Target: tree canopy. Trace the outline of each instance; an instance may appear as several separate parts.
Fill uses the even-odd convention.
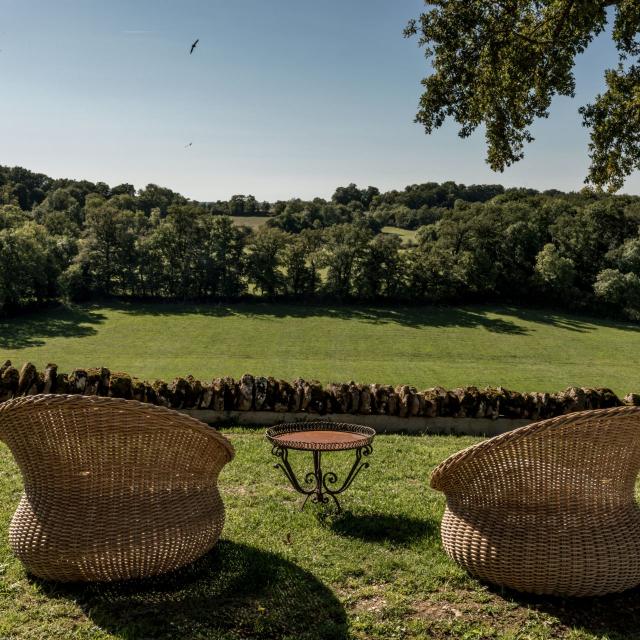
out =
[[[417,35],[434,72],[422,81],[425,90],[421,97],[416,119],[429,134],[451,116],[460,126],[459,135],[466,138],[482,124],[486,128],[487,161],[493,170],[499,171],[523,158],[524,145],[533,140],[530,128],[536,118],[546,118],[554,95],[575,97],[574,63],[576,58],[606,26],[613,17],[612,36],[619,54],[619,64],[605,73],[606,90],[580,109],[583,125],[590,129],[589,155],[591,162],[586,182],[614,191],[622,186],[626,177],[640,165],[640,1],[630,0],[424,0],[430,8],[408,24],[405,36]]]
[[[600,194],[591,189],[570,193],[486,185],[427,182],[385,192],[352,184],[337,188],[331,202],[322,198],[259,203],[250,195],[235,195],[228,201],[197,203],[167,188],[152,184],[138,190],[126,183],[113,188],[102,182],[56,180],[23,169],[0,166],[0,316],[65,298],[77,301],[116,297],[136,299],[193,300],[232,300],[245,297],[310,301],[437,304],[488,302],[539,304],[614,315],[640,322],[640,196]],[[270,211],[261,225],[246,226],[248,212],[256,209]]]

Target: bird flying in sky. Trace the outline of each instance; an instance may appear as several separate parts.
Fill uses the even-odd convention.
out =
[[[191,46],[190,51],[190,55],[192,54],[197,45],[199,41],[199,39],[196,39]]]
[[[186,143],[185,148],[190,147],[192,146],[193,142],[191,142],[187,144]]]

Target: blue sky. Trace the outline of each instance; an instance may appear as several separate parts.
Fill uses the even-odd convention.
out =
[[[139,188],[152,181],[205,201],[247,192],[268,200],[331,195],[336,186],[352,182],[388,189],[426,181],[490,182],[539,188],[579,189],[586,173],[588,138],[576,110],[602,88],[602,70],[616,63],[615,49],[606,36],[598,39],[576,65],[577,99],[556,99],[551,117],[534,126],[535,142],[528,147],[525,160],[497,175],[485,165],[483,133],[460,141],[453,123],[428,137],[413,120],[427,64],[415,41],[402,38],[402,28],[423,6],[422,0],[173,0],[39,0],[0,0],[0,164],[19,165],[55,176],[132,183]],[[623,191],[640,194],[640,174],[629,178]],[[188,47],[196,37],[201,41],[191,57]]]

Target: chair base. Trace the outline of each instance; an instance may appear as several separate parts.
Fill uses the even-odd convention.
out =
[[[537,510],[534,506],[525,512],[507,511],[503,508],[465,509],[447,507],[442,522],[442,543],[448,555],[471,574],[481,580],[520,591],[543,595],[566,596],[597,596],[624,591],[640,584],[640,509],[635,504],[622,508],[612,508],[609,518],[576,518],[561,512],[553,512],[541,505]]]
[[[206,513],[195,514],[190,523],[175,523],[147,522],[132,522],[129,529],[104,527],[102,537],[84,537],[80,528],[68,529],[51,525],[55,520],[49,512],[46,518],[40,519],[27,497],[23,496],[10,524],[9,543],[13,552],[30,574],[43,579],[61,582],[96,581],[116,581],[149,577],[169,572],[191,563],[214,547],[221,534],[224,522],[224,509],[221,499],[212,502]]]

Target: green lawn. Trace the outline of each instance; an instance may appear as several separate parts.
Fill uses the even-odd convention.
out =
[[[439,524],[445,503],[442,496],[428,487],[429,472],[440,460],[478,439],[449,436],[377,436],[370,468],[363,471],[343,498],[344,515],[338,516],[312,505],[299,512],[300,498],[288,486],[280,471],[273,468],[270,448],[261,433],[236,429],[227,433],[237,449],[237,458],[221,473],[220,487],[228,512],[222,538],[215,550],[193,565],[169,576],[119,585],[56,585],[29,578],[7,547],[7,527],[22,488],[18,471],[6,447],[0,444],[0,637],[14,640],[91,639],[262,640],[395,640],[510,638],[516,640],[551,638],[617,640],[640,637],[640,590],[598,599],[566,600],[526,596],[483,585],[468,576],[444,555],[439,540]],[[331,454],[335,469],[344,472],[350,458],[347,452]],[[297,453],[296,464],[308,460],[304,453]]]
[[[28,360],[40,367],[55,361],[64,372],[76,367],[104,366],[152,380],[158,377],[169,380],[190,374],[205,380],[224,375],[239,376],[246,372],[292,379],[299,376],[323,381],[350,381],[413,384],[422,389],[432,386],[499,385],[522,391],[558,391],[570,385],[609,386],[619,393],[640,390],[640,334],[638,326],[550,312],[497,307],[421,308],[324,307],[259,303],[221,305],[121,304],[106,306],[83,306],[72,309],[60,308],[10,320],[0,320],[0,359],[10,359],[19,365]]]

